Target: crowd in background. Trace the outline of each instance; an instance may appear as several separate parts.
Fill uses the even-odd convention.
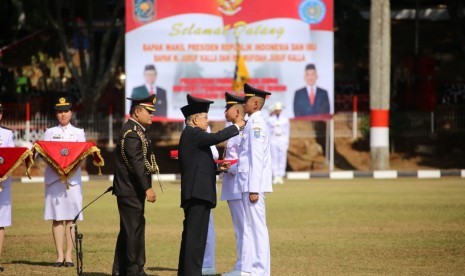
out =
[[[13,68],[4,68],[0,69],[0,95],[5,102],[24,102],[26,98],[30,97],[43,96],[47,94],[64,94],[73,99],[77,99],[81,96],[68,67],[63,53],[61,52],[53,56],[43,52],[39,52],[30,58],[30,64],[24,66]],[[79,53],[76,49],[70,47],[70,54],[74,65],[80,74],[81,63]],[[88,65],[88,55],[86,49],[84,53],[85,55],[84,60]]]

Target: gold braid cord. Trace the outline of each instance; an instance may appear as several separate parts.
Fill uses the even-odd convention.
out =
[[[26,173],[30,180],[30,177],[29,171],[33,164],[33,154],[31,150],[26,150],[21,156],[8,171],[4,176],[0,178],[0,193],[2,190],[2,182],[6,180],[9,176],[11,172],[13,172],[24,160],[26,167]]]
[[[158,179],[158,180],[162,193],[165,188],[164,184],[161,180],[159,172],[159,168],[156,162],[155,154],[151,153],[149,158],[151,159],[147,158],[148,148],[148,143],[144,133],[139,129],[136,132],[141,140],[143,155],[145,166],[149,174],[156,174]],[[128,134],[134,130],[129,130],[125,132],[121,141],[121,153],[124,161],[129,170],[134,173],[135,172],[130,164],[124,149],[125,139]]]
[[[91,154],[98,157],[99,161],[93,161],[93,164],[99,168],[99,175],[101,175],[100,167],[104,165],[104,161],[101,155],[100,150],[97,146],[93,146],[85,151],[74,161],[70,164],[67,168],[63,169],[56,163],[56,161],[49,157],[45,151],[38,143],[33,145],[33,154],[34,156],[36,151],[46,160],[47,164],[51,166],[60,176],[61,180],[66,183],[68,189],[69,187],[67,181],[68,177],[73,176],[77,169],[76,164],[80,162],[84,159]]]

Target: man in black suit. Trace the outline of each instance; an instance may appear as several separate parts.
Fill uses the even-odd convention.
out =
[[[145,219],[144,215],[145,203],[145,199],[152,203],[156,201],[156,195],[152,187],[151,174],[158,173],[158,169],[152,149],[150,141],[145,135],[146,129],[152,122],[152,114],[155,110],[154,104],[156,96],[152,95],[142,99],[135,99],[127,98],[133,101],[130,110],[130,117],[121,130],[115,152],[115,166],[113,186],[113,192],[117,197],[117,201],[120,218],[120,231],[117,240],[113,266],[112,275],[146,275],[144,271],[144,267],[146,259],[145,252]]]
[[[181,175],[181,206],[184,210],[185,217],[183,223],[182,239],[179,258],[178,271],[179,276],[202,276],[202,266],[206,244],[210,212],[216,205],[216,179],[217,167],[214,161],[210,147],[239,134],[239,129],[245,125],[244,121],[239,119],[232,125],[216,133],[207,133],[209,105],[214,102],[203,99],[197,98],[187,95],[189,104],[181,108],[181,110],[185,118],[186,126],[181,135],[179,145],[179,156]],[[221,168],[226,170],[227,166]]]
[[[301,88],[295,92],[294,101],[294,113],[295,117],[318,115],[329,114],[330,110],[329,100],[327,91],[321,88],[316,86],[316,82],[318,77],[315,65],[313,64],[307,64],[305,70],[305,74],[304,78],[306,83],[306,87]]]
[[[167,116],[167,106],[166,93],[165,89],[159,87],[155,84],[157,76],[157,71],[154,65],[150,64],[145,66],[144,71],[144,76],[145,84],[137,87],[133,88],[131,98],[135,99],[146,98],[151,95],[155,95],[156,97],[155,110],[156,108],[156,116],[160,116],[165,117]]]

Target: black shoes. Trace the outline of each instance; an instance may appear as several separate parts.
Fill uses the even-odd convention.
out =
[[[3,272],[4,270],[4,269],[1,265],[0,267],[0,272]]]
[[[74,263],[72,262],[65,262],[64,265],[66,267],[74,267]]]
[[[53,267],[74,267],[74,263],[72,262],[67,262],[63,261],[61,262],[57,262],[53,264]]]
[[[62,267],[64,265],[65,261],[61,261],[63,262],[57,262],[53,264],[53,267]]]

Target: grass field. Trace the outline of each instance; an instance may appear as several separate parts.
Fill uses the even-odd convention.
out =
[[[426,180],[404,178],[393,180],[380,180],[366,179],[344,180],[314,179],[307,181],[289,181],[284,185],[274,186],[274,192],[267,197],[267,219],[270,233],[271,247],[272,275],[465,275],[465,180],[458,178]],[[50,266],[55,260],[55,255],[50,222],[43,221],[43,184],[27,184],[13,183],[13,226],[7,228],[2,262],[6,270],[1,275],[76,275],[75,268],[54,268]],[[167,190],[161,195],[157,186],[157,203],[146,205],[146,247],[147,257],[146,272],[150,275],[176,275],[183,214],[179,206],[179,183],[167,184]],[[79,223],[79,232],[83,233],[84,275],[110,275],[115,243],[119,222],[115,198],[108,194],[84,211],[84,221]],[[216,263],[218,273],[231,270],[235,259],[235,238],[226,202],[220,202],[214,211],[217,239]],[[102,193],[112,184],[108,181],[92,181],[84,184],[84,205]]]

